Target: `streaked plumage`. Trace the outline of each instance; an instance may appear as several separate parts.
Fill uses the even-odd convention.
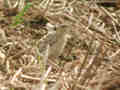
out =
[[[45,36],[39,41],[39,50],[40,52],[44,51],[47,46],[49,45],[50,46],[49,49],[49,53],[48,57],[51,58],[56,58],[61,55],[61,54],[63,51],[69,37],[70,37],[68,33],[69,29],[68,31],[67,26],[63,26],[65,25],[61,26],[58,26],[56,31],[52,31],[52,30]]]

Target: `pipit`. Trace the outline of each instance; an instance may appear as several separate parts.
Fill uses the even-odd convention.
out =
[[[56,59],[56,58],[60,56],[63,51],[68,39],[69,37],[70,39],[70,35],[68,34],[69,30],[68,31],[68,26],[64,25],[59,25],[56,27],[56,31],[52,30],[49,31],[47,35],[42,38],[39,43],[39,47],[40,51],[39,49],[40,52],[44,51],[47,46],[49,45],[49,51],[48,58]]]

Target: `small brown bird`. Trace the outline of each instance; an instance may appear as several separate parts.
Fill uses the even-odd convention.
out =
[[[48,58],[56,59],[56,58],[60,56],[63,51],[68,39],[69,37],[70,39],[70,35],[68,34],[69,30],[67,29],[70,29],[66,27],[68,26],[61,25],[59,26],[58,26],[56,31],[52,31],[52,30],[44,37],[39,41],[39,48],[40,50],[38,51],[42,52],[47,44],[48,45],[50,46],[49,49],[49,53]]]
[[[51,45],[50,50],[49,57],[51,58],[55,58],[59,57],[62,53],[63,52],[68,40],[71,36],[68,34],[70,33],[68,33],[70,28],[67,27],[69,26],[61,25],[57,27],[56,34],[54,38],[56,39],[56,42],[55,42]]]

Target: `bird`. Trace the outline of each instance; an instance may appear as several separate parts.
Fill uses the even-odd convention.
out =
[[[55,37],[56,41],[51,45],[50,49],[49,58],[56,58],[60,56],[64,50],[65,47],[69,38],[71,38],[71,36],[69,34],[69,29],[68,31],[69,28],[65,25],[59,25],[61,26],[57,26],[56,34]]]
[[[69,31],[66,25],[59,25],[56,27],[56,31],[54,30],[52,30],[48,29],[50,30],[47,35],[40,39],[39,44],[39,48],[40,50],[39,51],[41,52],[45,50],[45,47],[46,49],[49,44],[49,51],[48,58],[55,59],[60,56],[63,51],[65,46],[66,46],[68,39],[71,37],[68,32],[69,32]]]

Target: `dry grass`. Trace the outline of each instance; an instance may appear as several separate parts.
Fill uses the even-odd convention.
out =
[[[97,5],[94,1],[78,0],[39,0],[29,1],[32,3],[32,7],[29,8],[22,17],[25,20],[14,27],[12,25],[15,21],[14,17],[20,13],[23,9],[26,4],[25,0],[21,0],[20,2],[15,3],[16,0],[11,1],[9,0],[4,0],[10,2],[6,2],[0,1],[0,62],[0,90],[120,90],[120,72],[119,74],[120,67],[120,48],[119,50],[120,44],[120,37],[119,33],[120,25],[120,9],[115,7],[104,7]]]

